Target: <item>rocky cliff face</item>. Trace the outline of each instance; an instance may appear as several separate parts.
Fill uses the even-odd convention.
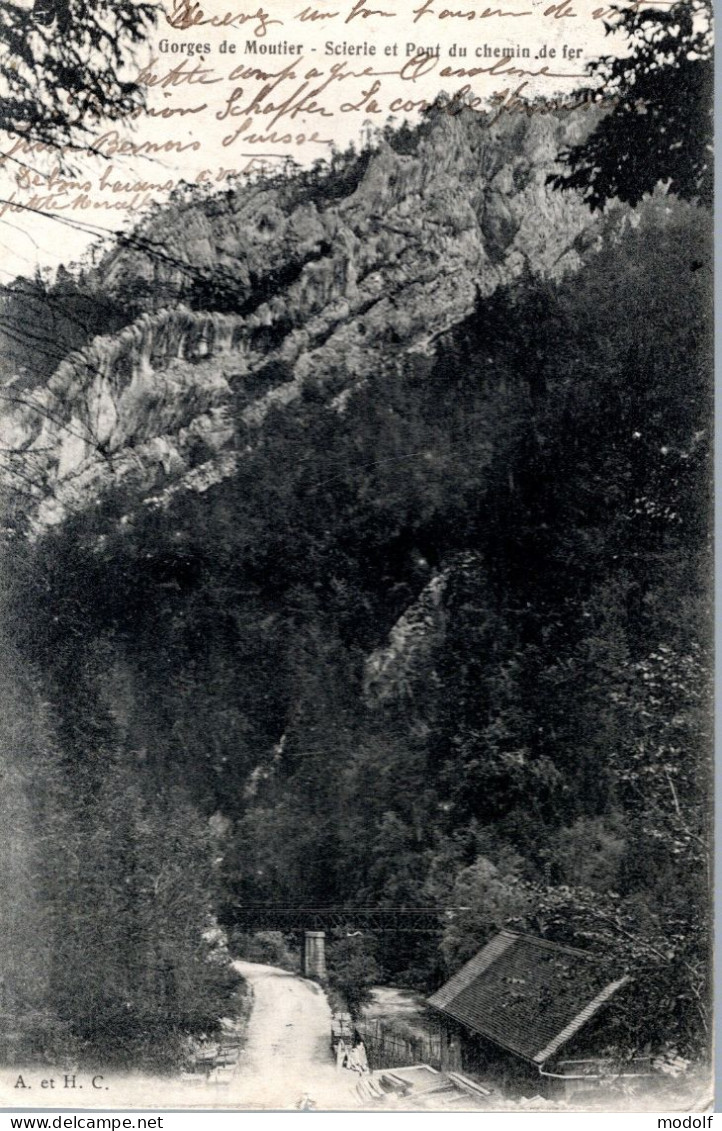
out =
[[[33,524],[41,528],[90,503],[106,487],[121,483],[137,493],[138,502],[157,503],[182,487],[202,491],[229,474],[273,403],[290,403],[310,385],[342,411],[348,397],[395,354],[433,351],[435,339],[469,313],[478,294],[486,294],[526,269],[551,276],[579,266],[581,249],[596,233],[589,212],[578,200],[550,192],[545,182],[559,149],[577,139],[586,122],[570,116],[503,119],[491,126],[471,111],[453,118],[441,112],[423,126],[413,152],[398,152],[388,140],[354,164],[351,176],[338,171],[314,182],[308,177],[245,185],[217,197],[177,202],[145,225],[130,245],[113,251],[98,269],[93,283],[104,293],[146,293],[148,311],[116,336],[95,338],[83,351],[65,359],[45,386],[10,398],[3,419],[4,443],[12,452],[5,484],[31,491]]]

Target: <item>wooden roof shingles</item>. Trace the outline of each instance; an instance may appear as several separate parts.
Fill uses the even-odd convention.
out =
[[[629,980],[626,976],[611,983],[592,955],[583,951],[503,930],[428,1000],[431,1005],[503,1048],[537,1065],[542,1065],[598,1012],[601,1006]]]

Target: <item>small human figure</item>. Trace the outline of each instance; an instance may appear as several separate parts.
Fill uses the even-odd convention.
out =
[[[304,1092],[295,1105],[296,1110],[303,1111],[311,1111],[316,1110],[316,1103],[310,1096],[309,1092]]]
[[[344,1066],[353,1071],[363,1074],[369,1071],[368,1061],[364,1043],[362,1038],[358,1030],[354,1030],[353,1041],[352,1047],[347,1053]]]

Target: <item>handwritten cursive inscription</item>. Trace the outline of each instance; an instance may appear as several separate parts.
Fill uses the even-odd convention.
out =
[[[207,14],[200,4],[191,0],[173,0],[173,6],[170,12],[166,12],[166,20],[171,27],[181,30],[187,30],[199,26],[223,27],[224,28],[243,27],[247,24],[253,25],[253,33],[260,38],[267,36],[269,27],[276,25],[283,25],[283,20],[273,18],[261,5],[254,11],[232,11],[221,14]]]
[[[586,65],[604,48],[602,23],[646,2],[667,7],[673,0],[292,0],[160,0],[163,26],[151,50],[135,66],[135,80],[147,93],[146,104],[130,110],[128,127],[109,129],[101,111],[85,101],[77,108],[93,133],[92,153],[100,160],[97,168],[80,182],[61,183],[56,153],[47,153],[21,138],[12,139],[0,157],[0,170],[44,159],[51,170],[42,180],[14,179],[8,210],[46,206],[50,211],[125,210],[135,216],[152,203],[166,198],[173,185],[192,184],[206,189],[240,176],[287,175],[292,166],[310,164],[327,151],[381,135],[391,116],[410,115],[412,125],[432,104],[451,117],[473,111],[490,123],[507,114],[528,115],[570,112],[612,102],[605,91],[592,98],[575,90],[588,75]]]

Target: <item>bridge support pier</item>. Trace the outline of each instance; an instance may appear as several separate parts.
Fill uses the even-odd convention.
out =
[[[302,973],[305,977],[317,979],[326,979],[325,942],[325,932],[305,930],[302,966]]]

